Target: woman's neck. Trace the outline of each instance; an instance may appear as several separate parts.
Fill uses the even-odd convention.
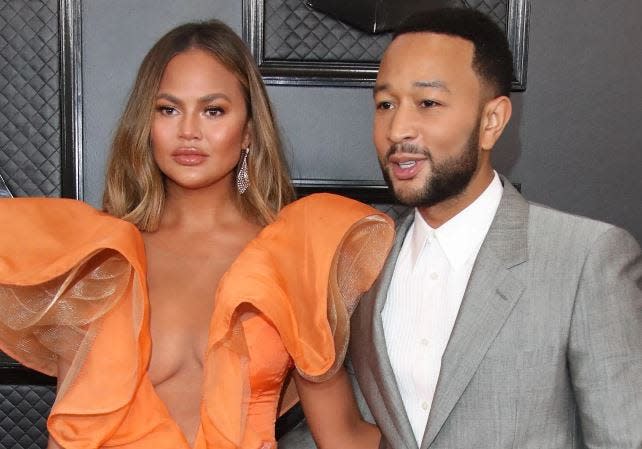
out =
[[[237,205],[232,187],[224,188],[218,185],[197,189],[188,189],[173,185],[168,185],[164,208],[161,219],[160,228],[167,228],[175,230],[183,229],[196,232],[201,231],[207,231],[228,226],[234,222],[245,221]]]

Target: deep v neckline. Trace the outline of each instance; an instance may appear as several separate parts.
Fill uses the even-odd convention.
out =
[[[149,285],[149,279],[147,279],[147,290],[145,296],[147,307],[150,312],[150,318],[145,330],[148,334],[151,347],[147,364],[147,369],[145,373],[145,381],[149,383],[150,388],[153,393],[153,399],[158,402],[159,406],[162,405],[162,411],[164,416],[167,421],[172,423],[172,426],[180,437],[186,448],[195,449],[205,449],[206,446],[203,433],[202,416],[202,410],[201,406],[205,397],[205,373],[204,371],[210,338],[210,334],[212,323],[214,305],[207,312],[202,311],[209,314],[209,319],[207,320],[205,336],[205,346],[202,351],[201,382],[201,387],[198,399],[199,403],[198,412],[198,426],[194,438],[194,444],[190,445],[183,429],[172,415],[169,406],[162,398],[153,382],[149,371],[153,354],[154,340],[152,337],[152,319],[153,311]],[[144,237],[145,255],[148,260],[149,246],[150,244],[154,252],[161,252],[164,257],[170,257],[174,258],[179,257],[185,259],[187,256],[180,255],[170,249],[163,239],[159,239],[160,245],[156,242],[150,243]],[[229,266],[222,273],[210,294],[205,296],[211,297],[212,305],[216,303],[216,294],[221,281],[229,270]],[[214,254],[204,259],[209,261],[217,256]],[[190,265],[198,265],[198,260],[191,260]],[[149,273],[149,263],[147,264],[146,277]],[[239,253],[239,256],[247,246],[246,244]],[[185,350],[190,350],[189,345]],[[250,240],[255,240],[256,236]]]
[[[153,399],[158,403],[161,408],[166,421],[170,422],[177,436],[179,436],[184,446],[184,448],[177,447],[176,449],[206,449],[201,420],[201,410],[199,406],[199,423],[196,432],[193,445],[190,445],[182,429],[173,417],[172,417],[166,404],[161,398],[156,390],[149,377],[148,373],[145,373],[145,377],[143,381],[148,383],[153,395]]]

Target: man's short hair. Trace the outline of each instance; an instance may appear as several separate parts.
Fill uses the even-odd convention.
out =
[[[456,7],[452,8],[442,8],[414,14],[401,23],[394,32],[393,39],[403,34],[418,32],[425,32],[460,37],[473,43],[474,51],[472,67],[481,80],[494,88],[496,96],[509,96],[513,77],[513,69],[512,56],[505,33],[499,27],[490,17],[472,8]]]

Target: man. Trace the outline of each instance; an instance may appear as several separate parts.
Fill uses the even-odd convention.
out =
[[[383,57],[374,90],[375,110],[373,137],[384,176],[399,201],[414,208],[398,225],[396,242],[380,277],[369,293],[363,297],[351,321],[350,357],[358,385],[357,398],[363,398],[382,433],[381,449],[642,448],[642,257],[639,246],[627,232],[609,225],[526,202],[513,186],[492,169],[490,153],[511,116],[510,88],[513,66],[505,36],[489,18],[471,9],[446,9],[415,16],[399,29]],[[289,439],[302,441],[295,430]]]
[[[374,89],[375,112],[373,137],[384,176],[399,201],[415,209],[399,223],[397,241],[376,286],[363,298],[352,320],[350,355],[360,390],[382,434],[382,448],[406,449],[449,448],[642,448],[642,258],[638,244],[625,230],[526,202],[507,180],[493,171],[489,155],[511,116],[510,87],[513,67],[507,41],[499,28],[483,14],[470,9],[444,9],[414,17],[400,28],[384,55]]]

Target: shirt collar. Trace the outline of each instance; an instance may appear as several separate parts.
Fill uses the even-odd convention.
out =
[[[495,171],[493,180],[478,198],[452,218],[435,230],[423,218],[417,209],[415,209],[415,217],[412,229],[410,254],[413,268],[427,240],[435,238],[443,250],[453,269],[458,269],[468,260],[470,256],[477,253],[488,231],[496,213],[504,189],[498,175]]]

